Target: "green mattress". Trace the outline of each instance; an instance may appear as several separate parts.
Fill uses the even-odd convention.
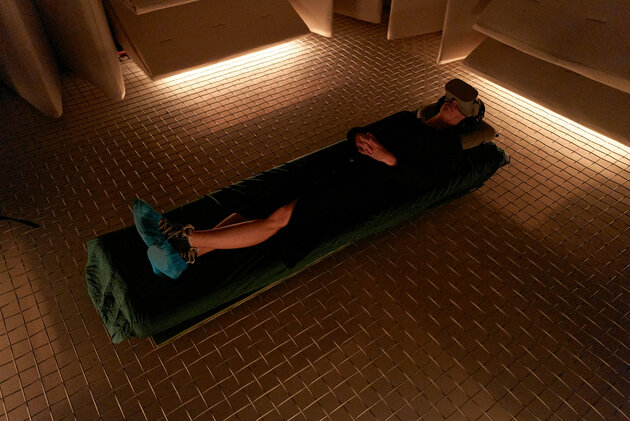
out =
[[[405,200],[351,226],[345,227],[324,240],[294,267],[288,268],[275,255],[267,243],[241,250],[218,250],[204,256],[191,266],[176,280],[161,278],[153,273],[146,255],[146,247],[133,226],[97,237],[87,242],[88,258],[86,269],[86,281],[89,294],[114,343],[133,337],[152,337],[159,342],[176,335],[198,322],[299,271],[321,258],[351,243],[393,226],[427,209],[478,188],[502,166],[508,161],[504,152],[493,143],[487,143],[464,151],[463,161],[454,175],[442,181],[429,191],[414,192]],[[344,147],[343,141],[204,196],[193,202],[164,214],[169,220],[190,223],[199,229],[210,228],[238,209],[269,194],[289,181],[293,182],[314,168],[324,165]]]

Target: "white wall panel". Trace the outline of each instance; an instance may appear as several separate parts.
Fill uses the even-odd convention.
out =
[[[136,14],[141,15],[139,14],[149,13],[158,10],[172,7],[187,3],[193,2],[199,0],[122,0],[124,4],[132,10]]]
[[[485,39],[484,35],[473,29],[473,25],[482,11],[486,8],[491,0],[448,0],[446,10],[440,48],[438,55],[438,63],[446,63],[463,59]]]
[[[388,34],[388,39],[395,39],[408,37],[440,31],[443,26],[446,8],[446,0],[391,0],[391,7],[389,19]]]
[[[332,37],[333,27],[333,0],[289,0],[291,4],[312,32],[328,37]]]
[[[226,1],[202,0],[138,15],[128,8],[122,0],[106,0],[106,7],[117,39],[135,62],[153,79],[157,79],[210,64],[215,62],[286,41],[310,33],[308,27],[287,0],[232,0]]]
[[[334,0],[334,12],[361,20],[373,23],[380,23],[382,18],[383,8],[383,0]]]
[[[621,91],[520,51],[492,39],[488,38],[463,61],[465,65],[486,78],[551,110],[600,133],[630,145],[630,94]]]
[[[512,0],[508,1],[492,1],[479,17],[473,28],[490,37],[540,59],[553,63],[620,90],[630,93],[630,2],[626,0],[591,0],[587,1],[571,0]]]

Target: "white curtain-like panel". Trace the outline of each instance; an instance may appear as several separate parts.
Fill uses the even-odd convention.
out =
[[[49,39],[54,47],[60,62],[72,72],[82,77],[104,91],[108,97],[119,100],[123,99],[125,92],[124,82],[116,48],[109,27],[101,0],[82,0],[78,2],[51,0],[35,0]]]
[[[101,0],[82,0],[78,2],[72,2],[48,0],[0,0],[0,78],[18,94],[40,111],[51,117],[60,117],[63,111],[61,87],[58,62],[73,73],[84,78],[101,89],[111,98],[121,100],[125,93],[124,82],[116,49],[103,8]]]
[[[62,113],[62,107],[61,88],[57,64],[50,45],[47,39],[35,6],[31,0],[0,0],[0,78],[18,94],[36,108],[45,114],[52,117],[59,117]]]

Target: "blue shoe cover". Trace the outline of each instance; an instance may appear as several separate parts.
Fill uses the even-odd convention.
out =
[[[159,270],[152,262],[151,265],[151,266],[154,273],[155,274],[160,277],[165,278],[167,278],[167,275],[166,275]]]
[[[172,279],[176,279],[184,272],[187,267],[187,263],[182,259],[180,255],[168,242],[165,241],[161,244],[154,244],[149,247],[147,251],[147,254],[155,273],[161,276],[160,273]]]
[[[149,204],[140,199],[136,199],[133,204],[133,215],[136,228],[139,234],[147,246],[150,246],[154,244],[160,244],[167,241],[161,233],[159,229],[159,222],[162,218],[160,214],[155,211]]]

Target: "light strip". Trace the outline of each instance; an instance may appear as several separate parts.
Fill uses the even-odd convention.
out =
[[[250,71],[272,66],[281,62],[285,65],[290,64],[303,49],[304,45],[298,41],[294,40],[249,53],[236,57],[222,61],[203,67],[180,73],[161,79],[157,83],[162,82],[171,87],[184,85],[200,79],[219,81]]]
[[[486,79],[479,75],[475,74],[483,83],[487,84],[489,88],[497,90],[504,96],[512,100],[518,105],[533,111],[540,117],[565,128],[575,134],[584,138],[589,141],[618,154],[626,155],[630,153],[630,146],[624,144],[616,140],[606,136],[565,117],[535,102]]]

